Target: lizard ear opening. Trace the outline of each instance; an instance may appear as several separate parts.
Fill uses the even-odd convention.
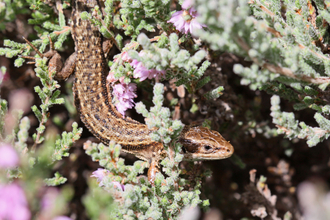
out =
[[[182,149],[184,153],[194,153],[199,151],[199,145],[195,143],[188,139],[182,139],[178,141],[182,144]]]

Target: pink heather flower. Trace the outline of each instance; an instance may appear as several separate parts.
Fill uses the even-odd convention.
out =
[[[125,189],[125,185],[118,183],[120,182],[115,181],[111,182],[113,183],[114,187],[120,190],[120,191],[124,191]]]
[[[108,83],[111,83],[117,81],[117,79],[115,79],[114,74],[114,72],[110,71],[107,77],[107,79],[106,79]]]
[[[127,62],[131,62],[131,58],[129,57],[127,52],[124,52],[116,56],[116,59],[115,57],[114,62],[122,62],[120,61]],[[111,69],[107,77],[107,79],[108,83],[112,83],[118,81],[114,76],[114,72],[111,70],[113,69]],[[124,76],[119,79],[119,81],[120,81],[122,84],[125,77]],[[119,59],[120,57],[121,59],[121,60]]]
[[[165,75],[165,70],[157,71],[159,70],[154,69],[148,70],[143,64],[143,63],[136,60],[133,60],[131,63],[132,67],[134,67],[134,71],[133,74],[135,78],[140,78],[140,81],[143,81],[148,78],[149,79],[150,79],[154,78],[158,80]]]
[[[114,96],[117,100],[116,109],[124,116],[126,110],[133,107],[135,103],[134,103],[133,99],[138,96],[135,94],[136,88],[136,84],[132,83],[126,84],[122,83],[124,84],[116,84],[113,88],[113,92]]]
[[[13,183],[9,185],[0,185],[0,219],[13,220],[29,220],[31,215],[31,214],[28,208],[28,204],[23,190],[22,189],[18,184],[14,183]]]
[[[0,168],[4,168],[5,169],[17,167],[19,164],[19,157],[16,151],[11,145],[4,143],[0,143]]]
[[[64,211],[59,209],[60,205],[58,204],[63,202],[61,197],[60,192],[57,188],[53,187],[47,187],[44,192],[41,201],[41,210],[38,215],[37,219],[43,219],[62,220],[72,220],[72,219],[66,216],[57,216],[60,212]]]
[[[126,51],[122,53],[121,56],[122,60],[125,62],[130,62],[131,60],[131,59]]]
[[[177,30],[181,32],[186,34],[190,33],[193,34],[194,30],[198,29],[202,29],[202,27],[206,27],[206,25],[198,23],[196,19],[197,15],[198,15],[196,10],[192,7],[192,3],[191,0],[185,0],[183,4],[182,5],[182,9],[185,9],[174,13],[168,23],[173,23]]]
[[[182,8],[185,9],[190,9],[188,8],[192,7],[193,3],[192,0],[185,0],[182,5]]]
[[[56,201],[56,200],[59,195],[59,190],[57,188],[53,187],[48,187],[42,198],[41,203],[42,210],[48,212],[54,208]]]
[[[100,168],[97,169],[97,170],[92,173],[91,177],[96,177],[100,187],[105,185],[104,184],[103,181],[102,183],[103,178],[109,174],[110,172],[108,170]]]
[[[120,57],[123,62],[131,62],[131,59],[128,54],[126,50],[125,52],[122,52],[122,53],[115,56],[114,62],[116,62],[120,61]]]
[[[119,81],[120,83],[124,83],[123,82],[125,78],[124,76],[123,76],[118,79],[117,80],[114,76],[114,72],[112,71],[110,71],[107,77],[107,82],[109,83],[113,83]]]

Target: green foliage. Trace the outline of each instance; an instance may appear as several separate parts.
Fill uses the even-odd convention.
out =
[[[112,40],[121,52],[109,65],[116,79],[122,78],[125,83],[133,81],[133,68],[130,63],[122,59],[123,53],[128,53],[131,58],[143,63],[148,70],[153,69],[166,72],[162,80],[175,80],[175,86],[184,85],[191,95],[210,82],[212,77],[202,78],[212,59],[206,60],[213,51],[233,53],[243,58],[247,63],[234,65],[234,72],[240,76],[242,85],[247,85],[252,90],[262,90],[273,95],[271,102],[271,115],[278,130],[270,128],[267,121],[264,126],[258,126],[256,118],[250,117],[251,111],[246,111],[246,125],[239,121],[239,126],[244,127],[246,133],[262,134],[268,138],[283,132],[289,139],[305,139],[311,147],[329,138],[330,131],[328,86],[330,82],[330,71],[329,50],[326,44],[330,39],[328,28],[330,20],[328,4],[321,1],[258,1],[234,0],[213,1],[195,0],[196,8],[200,16],[199,21],[208,27],[200,30],[194,38],[200,38],[204,43],[199,43],[188,34],[180,34],[168,21],[173,13],[170,0],[157,1],[147,0],[124,0],[120,1],[104,0],[104,8],[96,7],[89,12],[81,13],[82,18],[90,20],[97,26],[104,37]],[[87,142],[84,146],[86,152],[108,172],[99,185],[90,180],[90,194],[85,197],[84,202],[91,219],[149,219],[176,219],[181,210],[186,206],[209,206],[208,200],[200,200],[201,178],[207,176],[197,176],[194,184],[183,178],[179,165],[182,159],[181,146],[174,143],[184,126],[179,120],[171,121],[171,111],[163,106],[164,94],[164,85],[157,82],[154,87],[153,106],[149,109],[141,102],[136,105],[136,110],[145,117],[146,123],[150,129],[155,129],[151,136],[153,140],[164,143],[167,154],[172,150],[174,155],[167,157],[161,162],[163,173],[157,173],[153,187],[143,174],[149,163],[137,160],[133,165],[125,165],[124,160],[118,157],[121,147],[112,142],[107,146]],[[7,101],[0,99],[0,140],[12,144],[20,155],[21,164],[16,168],[8,171],[8,181],[17,178],[26,181],[27,188],[31,191],[30,200],[37,203],[33,197],[44,184],[51,186],[59,185],[66,182],[66,178],[57,171],[54,177],[50,177],[55,168],[56,161],[70,156],[69,150],[73,143],[79,139],[82,132],[76,122],[72,124],[72,131],[56,135],[48,128],[49,110],[53,105],[66,103],[71,118],[76,115],[76,110],[68,99],[60,98],[59,84],[54,78],[54,73],[48,73],[47,60],[36,55],[36,73],[42,84],[34,88],[42,103],[31,107],[40,124],[31,132],[29,117],[22,117],[22,112],[16,110],[8,111]],[[0,3],[0,31],[5,30],[7,23],[13,21],[18,14],[31,13],[28,23],[34,27],[35,33],[32,43],[42,52],[46,51],[50,36],[57,50],[64,51],[68,49],[67,40],[70,33],[68,13],[63,13],[63,9],[70,9],[70,1],[43,2],[39,0],[13,1],[5,0]],[[29,55],[34,49],[29,46],[4,38],[4,48],[0,48],[0,54],[10,58],[20,55]],[[295,113],[281,111],[280,98],[285,99],[295,111],[308,110],[313,113],[318,126],[314,127],[296,119]],[[203,95],[208,99],[217,99],[225,89],[220,86]],[[9,114],[14,115],[13,126],[9,131],[4,119]],[[199,107],[194,97],[190,112],[197,112]],[[232,160],[242,169],[245,165],[238,156]],[[25,59],[18,57],[15,61],[16,68],[22,66]],[[29,147],[29,133],[33,133],[34,144]],[[55,118],[56,125],[65,127],[61,120]],[[179,103],[178,99],[172,99],[170,105],[175,105]],[[117,183],[124,185],[124,190],[119,190]],[[143,87],[148,83],[138,83]],[[176,10],[181,10],[178,3]],[[1,68],[2,74],[7,70]]]
[[[99,185],[112,194],[118,207],[110,213],[111,219],[138,219],[146,219],[150,218],[155,219],[165,219],[174,218],[179,214],[181,209],[186,206],[195,206],[199,205],[208,206],[208,202],[200,200],[201,177],[196,177],[194,185],[180,176],[181,171],[179,165],[183,158],[180,144],[174,144],[173,148],[166,148],[168,156],[173,149],[174,155],[166,158],[161,162],[162,170],[166,175],[157,172],[153,187],[145,176],[140,176],[148,166],[147,162],[138,160],[132,165],[125,165],[124,159],[118,157],[120,152],[121,146],[111,142],[108,147],[101,144],[94,144],[87,142],[84,147],[87,154],[91,156],[94,161],[99,161],[99,164],[107,170]],[[169,109],[162,107],[164,86],[158,82],[154,87],[154,95],[153,102],[155,106],[151,108],[149,113],[141,102],[137,104],[136,109],[140,113],[146,118],[147,125],[151,128],[160,128],[151,135],[154,140],[161,141],[167,144],[177,137],[183,126],[180,121],[171,121]],[[108,195],[101,196],[97,190],[94,196],[98,195],[102,197],[97,203],[98,205],[89,209],[90,216],[94,216],[95,220],[102,211],[96,212],[99,206],[104,206],[104,201],[109,201]],[[117,186],[121,184],[124,190]],[[91,204],[88,199],[85,203]],[[193,189],[188,191],[188,186]],[[171,212],[167,212],[170,208]]]
[[[183,127],[183,124],[178,120],[171,121],[170,116],[170,111],[168,108],[162,107],[163,100],[164,98],[163,94],[164,92],[164,88],[163,84],[157,83],[154,87],[154,93],[153,102],[155,106],[151,108],[149,113],[144,104],[140,102],[136,104],[136,108],[137,112],[143,115],[146,119],[146,123],[150,129],[157,127],[159,129],[153,132],[151,136],[153,140],[158,141],[165,142],[163,143],[168,144],[171,140],[176,138],[179,134]]]
[[[114,209],[108,194],[102,193],[98,190],[93,190],[92,194],[96,200],[89,194],[85,200],[85,204],[90,205],[92,201],[97,204],[89,206],[88,211],[92,219],[98,219],[101,213],[105,212],[110,213],[110,219],[164,219],[175,218],[184,206],[195,206],[201,204],[206,206],[209,204],[205,201],[203,201],[199,198],[200,192],[200,179],[195,186],[190,185],[194,189],[188,191],[184,189],[189,186],[190,182],[184,179],[179,176],[180,171],[178,166],[183,157],[179,153],[180,149],[180,145],[176,144],[174,148],[175,155],[173,159],[166,158],[162,161],[163,171],[166,176],[158,172],[154,184],[156,185],[152,186],[145,176],[139,176],[147,166],[147,162],[137,161],[131,166],[124,164],[124,159],[118,158],[121,147],[110,141],[109,148],[101,144],[94,144],[87,142],[84,147],[86,151],[94,160],[99,162],[101,166],[106,168],[106,174],[102,179],[99,185],[112,195],[118,208]],[[173,212],[166,212],[169,208]],[[123,189],[117,185],[122,185]],[[138,214],[139,218],[136,217]],[[99,208],[104,207],[104,209]]]
[[[188,50],[178,48],[178,38],[177,34],[172,34],[168,37],[163,35],[159,38],[162,43],[150,43],[151,40],[147,38],[147,36],[143,34],[140,34],[136,42],[144,48],[140,52],[141,56],[135,51],[129,51],[129,56],[143,63],[147,69],[167,70],[166,75],[166,79],[177,78],[176,85],[179,86],[184,84],[189,88],[193,85],[197,83],[204,73],[207,68],[210,64],[208,61],[204,61],[199,67],[198,65],[205,57],[206,53],[204,50],[200,50],[191,56]],[[118,74],[118,78],[122,76]]]
[[[69,150],[72,145],[75,141],[79,140],[80,136],[82,132],[82,128],[78,128],[78,125],[75,121],[72,125],[72,132],[66,132],[64,131],[61,136],[62,137],[58,137],[55,143],[55,147],[53,157],[53,161],[60,160],[63,158],[61,157],[68,157],[69,155]]]
[[[211,91],[205,94],[204,97],[208,99],[215,99],[219,97],[221,94],[222,96],[222,91],[225,89],[221,86],[217,87],[219,88],[214,89]]]
[[[6,26],[6,23],[13,21],[16,17],[17,14],[26,14],[30,12],[26,7],[28,4],[26,1],[22,0],[12,1],[8,0],[4,0],[0,2],[0,22],[1,20],[0,27],[0,31],[1,31],[5,30]]]
[[[28,147],[26,143],[27,140],[29,136],[28,131],[30,128],[30,122],[28,118],[27,117],[23,117],[20,122],[19,126],[19,130],[17,134],[17,140],[15,143],[15,147],[18,152],[23,152],[27,151]]]
[[[155,26],[156,24],[163,28],[167,27],[166,21],[169,19],[170,7],[170,1],[149,1],[151,0],[144,1],[140,1],[124,0],[120,3],[122,4],[118,14],[115,15],[114,20],[114,24],[117,29],[123,29],[125,35],[130,36],[134,39],[138,36],[143,29],[151,32],[155,32]]]
[[[15,14],[26,13],[31,11],[23,7],[30,6],[30,9],[33,9],[32,15],[32,19],[27,20],[29,24],[33,24],[40,37],[41,38],[30,42],[35,46],[42,52],[45,52],[46,46],[50,44],[48,37],[49,35],[53,41],[56,49],[63,49],[63,44],[67,37],[70,33],[70,29],[66,27],[65,18],[63,14],[62,9],[66,4],[59,3],[57,5],[59,12],[57,17],[54,12],[51,6],[34,0],[18,1],[11,2],[6,0],[5,5],[7,9],[15,8]],[[4,55],[9,58],[19,55],[19,54],[25,56],[29,55],[33,49],[31,47],[27,47],[26,44],[22,44],[6,39],[3,44],[8,48],[0,48],[0,55]],[[24,59],[19,57],[15,61],[15,66],[18,67],[22,66]],[[0,6],[0,21],[1,19],[1,4]],[[1,24],[0,29],[1,31]]]
[[[54,177],[53,178],[49,178],[45,179],[45,184],[48,186],[55,186],[63,184],[67,181],[67,178],[65,178],[61,175],[59,174],[61,173],[56,172]]]
[[[67,180],[58,173],[56,173],[54,178],[47,179],[55,165],[51,160],[51,157],[54,153],[54,141],[51,134],[48,131],[48,137],[42,146],[41,144],[38,149],[32,150],[28,148],[27,142],[29,138],[30,121],[28,117],[21,118],[21,113],[16,109],[7,110],[7,103],[5,100],[1,100],[1,106],[0,111],[2,126],[0,131],[1,135],[1,144],[6,143],[12,146],[16,151],[19,158],[19,164],[14,168],[9,169],[3,172],[3,167],[0,168],[0,180],[2,187],[5,184],[9,185],[14,180],[24,189],[26,189],[25,193],[29,204],[30,212],[36,212],[37,210],[39,215],[43,215],[44,210],[40,210],[41,205],[41,201],[48,198],[43,197],[45,191],[55,190],[52,200],[52,204],[60,200],[59,206],[57,203],[56,207],[63,207],[52,211],[48,210],[46,214],[54,216],[63,214],[65,211],[65,204],[71,199],[70,190],[63,190],[62,194],[57,190],[50,188],[46,188],[45,184],[54,186],[62,184]],[[4,117],[10,118],[10,115],[15,116],[14,120],[8,120],[4,123]],[[8,135],[3,139],[3,133],[9,133],[12,135]],[[11,127],[13,131],[8,130]],[[54,208],[52,205],[48,208]]]
[[[312,127],[307,125],[303,122],[299,122],[297,119],[296,121],[293,113],[283,112],[280,111],[280,98],[277,96],[273,96],[271,100],[272,107],[271,108],[271,115],[273,118],[273,123],[277,125],[279,133],[285,133],[289,139],[297,138],[304,139],[308,139],[307,144],[311,147],[316,145],[320,142],[330,137],[330,121],[324,117],[319,113],[315,113],[314,117],[320,127]]]
[[[103,188],[100,188],[94,179],[89,179],[89,191],[87,195],[83,198],[83,203],[85,206],[89,217],[93,220],[100,220],[117,219],[113,217],[115,212],[116,212],[117,208],[110,193],[105,193]]]
[[[1,136],[0,136],[2,140],[4,137],[4,132],[3,134],[4,129],[5,121],[4,119],[8,109],[7,108],[7,101],[2,99],[0,99],[0,126]]]
[[[34,149],[38,143],[39,144],[43,142],[44,138],[42,135],[45,130],[45,125],[48,119],[47,113],[49,110],[49,108],[55,104],[64,104],[64,98],[58,98],[60,91],[54,91],[60,87],[57,81],[53,79],[56,72],[53,72],[50,76],[48,72],[47,59],[45,58],[42,59],[37,57],[36,62],[36,67],[35,71],[37,76],[39,77],[42,84],[43,88],[36,86],[35,91],[39,96],[42,102],[39,110],[37,106],[32,106],[32,109],[36,116],[39,122],[39,126],[37,129],[37,133],[33,135],[33,137],[35,142]]]
[[[121,182],[138,183],[137,175],[142,173],[147,166],[147,162],[140,161],[136,161],[133,166],[125,166],[123,158],[119,158],[121,147],[120,145],[117,145],[112,141],[109,146],[105,146],[102,144],[97,144],[89,142],[86,142],[84,146],[86,153],[92,157],[93,161],[99,161],[100,165],[110,171],[111,171],[111,175],[110,179],[114,181]]]
[[[19,166],[8,171],[5,179],[1,170],[0,175],[1,185],[5,184],[14,179],[21,186],[25,189],[30,211],[33,213],[38,213],[38,218],[51,219],[66,212],[65,205],[67,201],[71,199],[70,190],[63,190],[62,196],[57,190],[58,197],[51,202],[60,201],[61,205],[57,204],[58,210],[48,210],[47,214],[40,209],[45,190],[51,190],[51,188],[46,188],[46,185],[60,185],[66,182],[66,178],[56,171],[54,178],[48,178],[57,166],[51,158],[56,156],[61,159],[64,156],[68,156],[69,147],[80,137],[81,129],[77,129],[77,123],[73,123],[73,132],[63,132],[62,137],[58,138],[55,145],[55,140],[54,129],[48,129],[46,121],[50,118],[49,109],[56,104],[64,104],[64,99],[59,97],[60,94],[58,81],[54,80],[54,73],[48,73],[47,58],[37,58],[35,71],[41,82],[41,86],[36,86],[35,90],[41,101],[41,106],[31,106],[40,124],[36,130],[30,130],[30,119],[26,117],[21,118],[22,112],[15,109],[8,110],[7,105],[7,101],[0,99],[0,140],[9,144],[14,147],[19,154]],[[32,18],[28,22],[34,26],[40,38],[31,42],[42,52],[43,52],[49,43],[48,34],[55,43],[55,48],[59,49],[63,49],[62,45],[66,39],[71,30],[66,27],[66,21],[61,9],[55,16],[53,5],[47,5],[42,2],[33,0],[21,1],[8,1],[6,0],[0,3],[0,31],[4,29],[7,22],[17,19],[16,15],[21,14],[31,13]],[[0,54],[10,58],[19,55],[28,55],[34,50],[31,47],[8,39],[4,39],[4,46],[7,48],[0,48]],[[15,66],[18,67],[22,65],[25,60],[19,56],[15,61]],[[57,2],[56,7],[60,9],[67,7],[67,2]],[[9,118],[14,115],[14,121],[3,120],[5,117]],[[6,70],[1,67],[1,81]],[[30,138],[31,132],[35,142],[31,147],[32,138]]]
[[[196,0],[196,10],[202,12],[200,22],[206,24],[209,28],[199,30],[197,35],[204,41],[209,43],[212,49],[234,53],[250,61],[252,65],[235,64],[233,70],[242,77],[241,84],[248,85],[253,90],[261,89],[271,94],[277,95],[292,102],[294,109],[298,111],[308,108],[315,110],[315,118],[319,118],[321,114],[329,114],[327,105],[328,99],[325,91],[330,82],[329,59],[324,53],[326,45],[330,38],[329,34],[326,30],[329,25],[324,23],[329,21],[329,12],[327,7],[320,3],[314,5],[309,1],[252,1],[248,2],[243,0],[227,1],[206,1]],[[324,134],[314,136],[312,142],[310,134],[302,134],[293,114],[283,112],[281,115],[289,117],[281,122],[275,120],[277,124],[287,128],[291,138],[296,137],[309,140],[308,145],[313,146],[320,141],[329,138]],[[323,126],[315,129],[326,130]]]
[[[180,176],[179,164],[183,157],[180,153],[182,147],[174,142],[184,125],[178,120],[172,121],[170,110],[162,106],[164,89],[163,84],[156,84],[154,90],[153,107],[148,112],[142,103],[137,104],[137,108],[146,118],[147,123],[150,128],[159,128],[151,135],[154,140],[161,141],[166,144],[166,149],[174,151],[174,156],[161,161],[164,174],[157,173],[154,188],[144,176],[140,176],[148,166],[147,162],[137,161],[131,166],[126,166],[123,159],[119,158],[120,147],[111,142],[108,146],[85,143],[85,151],[102,166],[112,173],[105,178],[103,188],[111,193],[114,189],[114,182],[120,182],[125,185],[124,196],[125,200],[117,204],[112,202],[112,198],[101,189],[91,182],[91,193],[98,196],[97,202],[90,196],[86,196],[84,201],[91,219],[109,219],[109,216],[123,218],[136,217],[135,213],[140,213],[139,218],[165,219],[175,218],[184,206],[208,206],[208,200],[202,201],[199,197],[202,177],[197,177],[195,182],[191,183]],[[160,29],[169,30],[170,25],[166,22],[171,17],[170,1],[121,1],[121,10],[117,11],[113,0],[105,0],[104,16],[99,7],[95,7],[90,14],[84,11],[81,15],[83,19],[88,19],[98,26],[100,31],[104,37],[114,40],[117,47],[130,54],[149,69],[167,70],[166,79],[176,78],[178,86],[184,84],[192,94],[210,81],[209,77],[199,82],[210,63],[204,60],[207,53],[197,45],[192,45],[188,37],[181,38],[175,33],[169,35],[163,34],[152,39],[141,33],[146,31],[155,32]],[[64,99],[60,98],[59,83],[54,79],[55,73],[48,73],[47,59],[36,54],[36,74],[40,79],[41,85],[34,88],[41,101],[40,106],[32,105],[32,110],[39,121],[39,125],[32,136],[34,143],[32,147],[27,144],[29,137],[30,121],[26,116],[20,120],[21,115],[17,113],[17,130],[13,130],[10,140],[15,140],[15,148],[22,153],[22,167],[11,171],[11,177],[29,179],[26,184],[31,184],[36,180],[50,186],[55,186],[65,183],[67,179],[57,172],[54,177],[50,177],[49,173],[54,167],[55,162],[69,156],[69,150],[72,144],[80,138],[82,129],[77,127],[77,123],[73,123],[71,132],[64,132],[56,137],[47,126],[47,122],[50,117],[49,110],[55,104],[64,104]],[[65,41],[71,30],[66,26],[67,21],[62,10],[68,6],[68,1],[57,2],[54,10],[54,5],[32,0],[28,0],[22,5],[29,6],[32,11],[31,17],[28,21],[34,28],[39,37],[31,42],[42,54],[50,43],[48,36],[52,39],[57,50],[63,50]],[[0,54],[10,58],[20,55],[27,56],[33,51],[32,47],[10,40],[4,40],[4,48],[0,48]],[[134,70],[128,62],[115,62],[111,63],[116,79],[125,76],[124,82],[129,83],[133,75],[126,75]],[[112,24],[118,29],[122,29],[125,36],[119,35],[115,36],[109,28]],[[1,99],[1,120],[7,113],[7,102]],[[217,98],[224,88],[219,87],[207,95],[211,98]],[[187,50],[180,47],[178,43],[185,43],[192,46],[193,50]],[[19,67],[24,63],[24,58],[18,57],[15,61],[15,66]],[[17,7],[12,3],[6,0],[7,18],[9,9]],[[129,36],[133,41],[126,45],[122,45],[122,40]],[[34,185],[32,194],[36,192],[39,185]],[[2,133],[5,125],[2,120],[0,126]],[[65,102],[72,113],[71,103]],[[115,204],[122,207],[114,211]],[[3,10],[0,4],[0,17]],[[138,52],[147,55],[140,57]],[[24,12],[30,12],[26,7]],[[171,141],[173,146],[168,148]],[[115,56],[120,60],[121,56]],[[59,121],[55,117],[54,122]],[[169,209],[174,211],[168,213]]]

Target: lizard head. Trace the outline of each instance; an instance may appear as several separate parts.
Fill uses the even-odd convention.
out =
[[[205,127],[190,127],[186,126],[183,130],[180,137],[178,141],[183,145],[182,150],[184,154],[184,160],[215,160],[224,159],[229,157],[233,154],[234,150],[233,146],[227,141],[223,138],[221,134],[216,131],[211,130]]]

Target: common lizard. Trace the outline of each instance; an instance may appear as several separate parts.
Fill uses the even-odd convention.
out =
[[[123,151],[133,154],[140,158],[149,162],[150,166],[148,173],[149,180],[152,181],[157,170],[158,161],[164,157],[164,147],[162,143],[152,140],[149,135],[153,130],[149,129],[146,125],[136,121],[128,117],[123,118],[112,103],[111,91],[106,82],[106,76],[108,71],[102,45],[103,38],[98,28],[88,20],[82,20],[80,16],[81,12],[86,11],[91,13],[94,7],[99,4],[97,0],[74,0],[73,4],[71,30],[72,37],[75,44],[75,52],[68,60],[64,66],[58,64],[59,56],[56,51],[52,50],[42,56],[51,57],[49,64],[49,71],[56,71],[56,77],[66,79],[72,72],[76,72],[73,87],[73,91],[75,104],[80,113],[80,118],[88,129],[102,142],[107,145],[112,140],[121,145]],[[205,127],[191,126],[185,126],[181,133],[178,141],[183,145],[182,149],[185,159],[192,160],[215,160],[227,158],[232,155],[234,150],[232,145],[227,141],[216,131],[211,130]]]

